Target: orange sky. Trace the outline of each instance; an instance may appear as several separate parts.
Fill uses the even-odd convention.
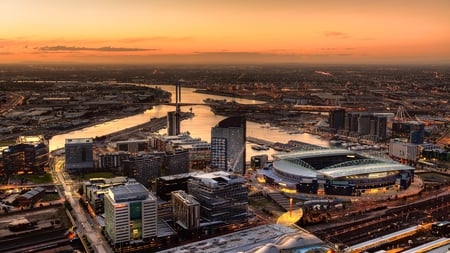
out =
[[[0,63],[268,63],[272,62],[325,63],[450,63],[450,0],[347,0],[178,0],[0,0]]]

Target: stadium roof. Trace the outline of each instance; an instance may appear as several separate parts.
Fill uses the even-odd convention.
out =
[[[302,151],[296,152],[273,154],[274,159],[273,166],[275,170],[283,173],[308,178],[315,178],[319,175],[323,175],[329,178],[337,178],[355,175],[394,171],[411,170],[415,168],[392,161],[380,158],[376,158],[361,154],[345,149],[319,149],[317,150]],[[327,157],[338,156],[352,156],[357,155],[361,158],[336,164],[317,170],[307,163],[302,160],[308,158],[327,159]]]
[[[374,173],[391,171],[408,170],[415,169],[412,167],[401,164],[387,163],[374,163],[376,164],[352,165],[354,166],[343,167],[324,169],[320,170],[320,173],[332,178],[336,178],[354,175]]]
[[[297,152],[279,153],[273,155],[274,160],[281,160],[293,158],[299,159],[317,157],[323,157],[341,155],[350,155],[357,154],[353,151],[352,151],[344,149],[315,149],[317,150],[299,151]]]

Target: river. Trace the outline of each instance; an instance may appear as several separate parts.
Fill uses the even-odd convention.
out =
[[[167,112],[175,110],[175,106],[163,105],[159,105],[142,113],[128,117],[105,122],[78,130],[54,136],[49,140],[50,151],[64,148],[65,140],[72,138],[92,138],[109,134],[136,125],[144,123],[154,117],[162,117],[167,115]],[[211,127],[215,126],[220,121],[226,117],[215,115],[207,105],[197,105],[192,107],[192,111],[195,115],[194,117],[181,122],[181,132],[189,132],[191,136],[210,142]],[[277,128],[268,128],[258,123],[247,121],[247,136],[258,138],[274,142],[281,142],[285,143],[291,140],[295,140],[326,147],[329,146],[328,142],[308,133],[295,134],[291,134],[281,131]],[[181,102],[190,103],[203,103],[205,98],[234,100],[239,103],[248,104],[252,104],[265,103],[261,101],[238,98],[232,98],[221,96],[198,93],[192,88],[182,88]],[[272,149],[265,151],[257,151],[250,148],[252,144],[247,144],[246,153],[247,161],[252,156],[258,154],[266,154],[270,155],[277,152]],[[175,101],[175,85],[149,85],[149,87],[159,87],[172,93],[172,101]],[[182,106],[181,111],[189,111],[190,106]],[[162,130],[158,133],[164,134],[167,130]]]

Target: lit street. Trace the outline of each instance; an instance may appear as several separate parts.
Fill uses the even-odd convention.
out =
[[[64,191],[64,195],[66,199],[70,204],[74,211],[71,213],[75,214],[75,219],[78,235],[86,235],[95,251],[100,253],[107,252],[113,252],[109,246],[107,242],[103,237],[100,230],[96,229],[98,226],[97,222],[92,219],[87,212],[83,210],[79,203],[79,194],[77,193],[78,187],[74,185],[68,174],[64,172],[64,167],[65,163],[63,157],[56,157],[54,163],[55,181],[60,182],[62,187]]]

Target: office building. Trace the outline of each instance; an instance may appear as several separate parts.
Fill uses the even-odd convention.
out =
[[[238,174],[245,174],[245,153],[246,131],[246,121],[244,117],[238,116],[227,118],[219,122],[211,131],[211,169],[218,171],[231,171]]]
[[[9,146],[1,151],[1,158],[3,166],[0,167],[0,175],[29,174],[37,174],[44,173],[45,169],[48,165],[49,153],[49,149],[47,141],[40,135],[38,136],[20,136],[17,140],[17,144]]]
[[[113,178],[92,178],[87,182],[83,183],[83,197],[89,204],[96,214],[104,213],[104,196],[108,189],[115,186],[123,185],[129,183],[133,183],[137,182],[133,179],[122,177],[115,177]]]
[[[111,188],[108,191],[105,195],[105,231],[107,236],[113,245],[117,247],[118,245],[136,242],[147,242],[152,238],[157,236],[157,204],[156,197],[145,188],[142,184],[137,183],[135,184],[128,184]]]
[[[176,135],[180,134],[180,113],[176,111],[171,111],[167,113],[167,124],[168,128],[167,133],[169,136],[178,136]]]
[[[140,183],[147,187],[150,187],[152,181],[159,177],[163,168],[163,152],[156,152],[152,153],[139,153],[133,156],[130,156],[128,160],[124,160],[122,163],[122,169],[121,169],[126,176],[134,178]]]
[[[330,128],[334,130],[334,131],[338,131],[342,129],[344,129],[345,117],[345,110],[343,109],[338,109],[330,112],[329,117],[329,122]]]
[[[99,154],[97,158],[97,162],[96,167],[97,168],[101,170],[105,170],[116,171],[120,169],[124,160],[128,160],[131,156],[130,152],[127,152],[122,151],[118,152],[110,153]]]
[[[150,138],[151,142],[151,148],[158,151],[165,151],[188,150],[188,164],[189,170],[202,170],[209,166],[211,157],[211,145],[205,141],[203,141],[199,138],[194,138],[185,133],[175,136],[159,135],[155,134]]]
[[[69,172],[82,171],[88,171],[94,169],[93,152],[93,138],[76,138],[74,139],[66,139],[65,144],[65,164],[66,168]]]
[[[424,123],[416,121],[397,121],[392,123],[392,137],[397,138],[402,138],[407,139],[408,142],[415,144],[423,144],[424,140],[425,127]]]
[[[268,155],[264,154],[265,155],[260,155],[252,156],[250,162],[250,167],[253,169],[260,169],[264,167],[268,161]]]
[[[174,223],[178,225],[182,228],[186,230],[194,230],[199,228],[200,224],[200,206],[199,202],[195,200],[192,196],[188,194],[184,191],[180,190],[181,191],[175,191],[171,193],[171,197],[172,207],[173,213]]]
[[[199,202],[201,207],[200,212],[201,218],[207,222],[222,222],[229,223],[246,221],[248,216],[248,188],[244,185],[245,180],[242,176],[222,171],[218,171],[216,172],[193,175],[187,182],[188,193],[193,196]]]
[[[171,192],[176,191],[182,190],[186,192],[187,192],[187,182],[192,176],[202,174],[205,172],[189,172],[191,173],[186,173],[178,174],[167,176],[163,176],[156,179],[156,192],[159,197],[164,200],[169,201],[171,197]]]
[[[163,167],[161,172],[159,176],[166,176],[184,173],[188,173],[189,171],[189,152],[186,150],[178,149],[180,150],[169,151],[165,152],[163,158]]]

